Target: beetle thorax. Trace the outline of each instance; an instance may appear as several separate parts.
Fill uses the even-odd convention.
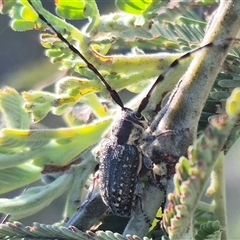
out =
[[[143,116],[138,114],[132,110],[127,108],[126,108],[121,111],[121,113],[120,118],[116,121],[115,122],[112,127],[112,136],[116,136],[118,144],[130,144],[138,146],[141,141],[143,137],[143,134],[146,129],[148,125],[146,120]]]

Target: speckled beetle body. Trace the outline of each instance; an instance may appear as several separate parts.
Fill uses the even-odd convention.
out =
[[[131,215],[135,203],[136,195],[136,186],[139,179],[138,175],[142,165],[142,159],[143,159],[140,147],[144,132],[147,127],[147,123],[145,119],[142,115],[138,116],[139,115],[129,109],[123,109],[119,120],[114,123],[112,129],[112,135],[101,142],[100,149],[98,155],[100,161],[99,170],[99,175],[100,193],[105,203],[111,210],[114,214],[127,217]]]

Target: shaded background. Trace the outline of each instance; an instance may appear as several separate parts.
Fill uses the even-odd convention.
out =
[[[44,56],[44,51],[38,40],[39,33],[35,31],[21,32],[14,32],[9,26],[10,18],[6,15],[0,15],[0,86],[2,87],[8,85],[16,88],[20,91],[25,90],[30,90],[31,86],[35,86],[36,82],[44,80],[38,87],[40,88],[60,78],[64,73],[57,71],[57,67],[48,62],[48,58]],[[227,156],[226,163],[226,188],[227,204],[229,239],[240,239],[240,220],[239,216],[240,196],[239,186],[240,178],[240,148],[239,150],[240,139],[233,147]],[[34,221],[48,223],[57,222],[62,214],[62,209],[64,205],[65,198],[63,195],[61,198],[51,204],[47,209],[21,221],[25,224],[30,224]],[[110,9],[114,8],[114,1],[99,1],[98,6],[99,6],[101,14],[109,13]],[[54,127],[65,126],[60,117],[47,118],[44,123],[49,127]],[[39,79],[33,78],[31,76],[31,70],[36,68],[40,70]],[[45,1],[44,6],[48,9],[53,10],[54,8],[52,1]],[[3,196],[8,197],[18,196],[22,190],[18,190]],[[80,22],[74,21],[74,25],[80,26]]]

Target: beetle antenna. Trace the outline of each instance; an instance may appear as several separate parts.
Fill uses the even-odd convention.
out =
[[[156,80],[147,94],[142,100],[138,108],[137,113],[139,114],[143,113],[142,112],[146,107],[148,103],[152,93],[155,87],[161,82],[165,79],[165,78],[179,63],[182,60],[188,57],[194,53],[201,50],[201,49],[208,48],[209,48],[216,45],[220,45],[220,44],[225,42],[240,41],[240,39],[234,38],[227,38],[223,39],[219,39],[209,43],[203,46],[197,48],[191,51],[186,53],[179,58],[173,61],[168,68],[166,68],[163,72]]]
[[[42,15],[34,5],[33,5],[31,0],[28,0],[29,3],[34,10],[38,15],[41,20],[56,34],[58,38],[68,46],[71,51],[72,51],[84,61],[87,66],[101,81],[103,83],[110,94],[113,100],[123,109],[124,109],[124,105],[117,92],[111,87],[100,73],[96,68],[96,67],[89,62],[81,53],[78,49],[74,46],[56,30],[56,28]]]

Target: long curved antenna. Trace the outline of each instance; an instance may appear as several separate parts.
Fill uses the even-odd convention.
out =
[[[34,5],[33,5],[31,0],[28,0],[29,3],[34,10],[38,15],[41,20],[56,34],[58,38],[68,46],[70,50],[71,50],[85,62],[87,66],[92,72],[96,74],[96,75],[101,81],[103,83],[110,94],[113,100],[123,109],[124,109],[124,105],[118,94],[107,82],[97,69],[81,54],[79,50],[74,47],[67,39],[62,36],[50,22],[40,13],[39,12]]]
[[[38,15],[41,20],[56,34],[58,38],[68,46],[70,50],[71,50],[84,61],[87,66],[100,80],[103,83],[110,94],[113,100],[123,109],[125,108],[123,103],[118,94],[107,82],[97,69],[82,55],[80,51],[73,46],[67,39],[63,37],[47,19],[40,13],[39,12],[32,3],[32,0],[28,0],[29,3]],[[147,94],[142,100],[140,104],[136,113],[141,116],[142,111],[145,109],[149,102],[149,100],[153,91],[158,84],[163,81],[168,74],[184,59],[188,57],[194,53],[201,50],[205,48],[209,48],[216,45],[220,45],[221,43],[234,41],[236,42],[240,42],[240,39],[236,38],[227,38],[223,39],[219,39],[186,53],[179,58],[173,61],[168,68],[166,68],[163,72],[156,80]]]
[[[222,43],[226,42],[230,42],[234,41],[239,42],[240,40],[240,39],[236,38],[227,38],[223,39],[219,39],[209,43],[205,45],[195,49],[191,51],[186,53],[179,58],[173,61],[169,67],[164,70],[162,74],[158,77],[145,97],[142,100],[138,108],[137,113],[140,114],[146,107],[148,103],[152,93],[154,89],[158,84],[164,80],[167,75],[171,72],[173,68],[177,66],[181,60],[182,60],[188,57],[192,54],[204,48],[209,48],[216,45],[220,45]]]

